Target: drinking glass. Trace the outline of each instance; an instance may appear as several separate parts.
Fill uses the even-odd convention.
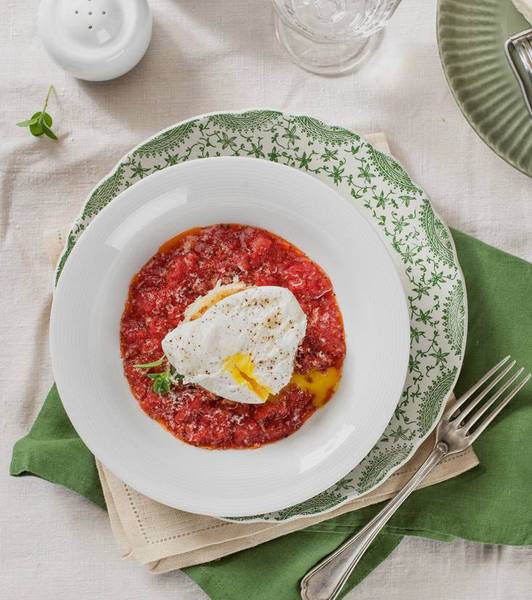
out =
[[[296,64],[309,71],[323,75],[340,75],[354,70],[373,52],[380,42],[383,28],[398,6],[400,0],[272,0],[274,5],[275,27],[277,38]]]

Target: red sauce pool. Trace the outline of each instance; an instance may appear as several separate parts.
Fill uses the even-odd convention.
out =
[[[132,365],[158,360],[162,356],[161,342],[165,335],[179,324],[188,305],[212,289],[219,280],[224,285],[236,279],[253,286],[272,285],[286,287],[292,291],[307,316],[307,330],[296,356],[294,373],[305,375],[333,368],[337,369],[339,378],[345,354],[345,341],[342,319],[329,278],[320,267],[287,241],[265,230],[249,226],[220,224],[189,230],[166,242],[132,279],[121,323],[121,350],[125,373],[133,394],[144,411],[183,441],[196,446],[221,449],[258,447],[288,436],[297,430],[318,409],[313,393],[290,383],[272,399],[263,404],[244,404],[223,399],[196,385],[175,384],[167,395],[159,395],[152,390],[152,381],[145,372]]]

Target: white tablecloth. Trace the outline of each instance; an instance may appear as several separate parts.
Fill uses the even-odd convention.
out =
[[[412,0],[401,5],[389,26],[382,47],[361,72],[341,79],[318,78],[293,66],[275,43],[268,0],[152,0],[154,27],[152,43],[144,60],[133,72],[111,83],[94,84],[75,81],[50,62],[36,35],[37,1],[3,0],[0,24],[0,80],[1,266],[0,373],[2,418],[0,422],[0,595],[5,599],[114,598],[198,600],[206,596],[182,573],[153,577],[136,565],[120,560],[105,513],[75,494],[33,478],[14,479],[7,476],[11,444],[28,429],[51,382],[47,335],[51,275],[42,244],[42,231],[59,227],[76,216],[85,195],[128,149],[167,125],[198,113],[239,108],[268,107],[309,114],[365,132],[386,131],[392,150],[429,194],[448,223],[521,257],[532,259],[532,182],[488,149],[466,123],[447,88],[439,62],[435,37],[435,1]],[[532,597],[531,549],[500,548],[457,542],[452,545],[410,538],[350,595],[353,599],[397,598],[442,600],[446,598],[527,600]],[[61,142],[33,138],[13,124],[38,110],[50,82],[58,91],[50,106]]]

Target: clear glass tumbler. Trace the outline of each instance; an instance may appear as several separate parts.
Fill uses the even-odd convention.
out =
[[[396,9],[401,0],[272,0],[275,10],[275,29],[278,40],[287,51],[295,63],[306,70],[323,75],[340,75],[354,70],[373,52],[380,42],[383,27]]]

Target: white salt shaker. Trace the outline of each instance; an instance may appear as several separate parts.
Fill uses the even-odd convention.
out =
[[[67,72],[80,79],[92,81],[102,81],[119,77],[134,67],[144,55],[150,42],[152,30],[152,15],[146,0],[42,0],[39,8],[38,25],[39,35],[52,59]]]

